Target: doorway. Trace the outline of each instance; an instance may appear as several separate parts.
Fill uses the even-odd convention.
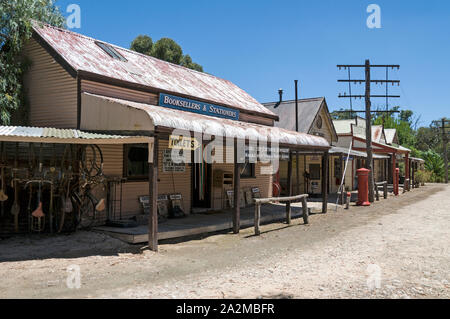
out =
[[[211,208],[211,200],[212,168],[212,164],[202,163],[196,163],[192,166],[193,170],[192,174],[193,178],[193,207],[198,208]]]

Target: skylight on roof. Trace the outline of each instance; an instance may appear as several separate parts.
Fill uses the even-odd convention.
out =
[[[111,46],[101,42],[95,42],[98,46],[104,50],[108,55],[115,59],[119,60],[123,62],[127,62],[127,58],[126,60],[120,53],[118,53],[116,49]]]

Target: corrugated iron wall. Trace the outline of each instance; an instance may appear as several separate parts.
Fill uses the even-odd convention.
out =
[[[59,63],[55,61],[47,51],[38,44],[35,40],[31,39],[26,45],[24,51],[25,56],[31,59],[32,64],[25,76],[24,83],[25,89],[28,93],[28,99],[30,104],[29,121],[29,125],[33,126],[63,128],[76,128],[77,124],[77,80],[69,75]]]
[[[159,96],[156,94],[140,91],[125,88],[107,84],[91,81],[85,80],[81,80],[81,91],[84,92],[100,95],[127,100],[154,105],[158,105]]]

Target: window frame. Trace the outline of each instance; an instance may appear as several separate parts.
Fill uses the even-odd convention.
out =
[[[309,172],[310,178],[308,178],[312,181],[315,180],[313,181],[321,180],[322,176],[321,169],[321,164],[310,163],[309,166]],[[313,172],[312,167],[318,167],[318,178],[315,178],[312,173]]]
[[[97,41],[94,43],[98,46],[106,53],[111,57],[116,60],[119,60],[123,62],[128,62],[128,60],[119,53],[115,48],[108,44],[101,42]]]
[[[147,146],[147,155],[148,153],[148,144],[125,144],[123,148],[123,178],[124,178],[130,181],[148,181],[149,179],[148,173],[147,175],[139,175],[129,176],[128,173],[128,153],[130,148],[135,146],[138,145]],[[143,161],[148,163],[148,157],[147,160]]]
[[[252,179],[256,178],[256,163],[252,163],[248,161],[247,161],[243,164],[246,165],[250,165],[251,169],[251,171],[250,175],[244,175],[242,174],[243,170],[247,167],[243,167],[241,171],[240,178],[243,179]]]

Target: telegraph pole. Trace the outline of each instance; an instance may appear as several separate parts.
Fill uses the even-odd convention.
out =
[[[366,59],[365,64],[365,104],[366,110],[365,108],[366,122],[366,142],[367,156],[366,167],[369,171],[369,201],[374,203],[374,188],[373,163],[372,139],[371,120],[371,103],[370,96],[371,92],[370,81],[371,77],[370,70],[370,61]]]
[[[374,191],[375,185],[373,171],[373,159],[372,140],[371,117],[371,113],[374,112],[392,113],[396,111],[389,111],[387,108],[386,111],[371,111],[371,98],[386,98],[386,102],[390,98],[398,98],[401,96],[395,95],[388,95],[387,90],[385,95],[371,95],[371,83],[380,84],[386,83],[386,85],[390,84],[399,84],[400,80],[389,80],[387,77],[386,80],[372,80],[370,72],[372,68],[400,69],[400,65],[370,65],[370,61],[366,60],[364,65],[337,65],[338,69],[365,68],[365,79],[358,79],[338,80],[338,82],[347,82],[351,85],[351,82],[358,83],[365,83],[365,95],[346,95],[344,92],[344,95],[339,94],[339,98],[350,98],[350,102],[352,98],[365,98],[365,111],[354,111],[351,106],[350,114],[364,112],[366,119],[366,149],[367,155],[366,168],[369,169],[369,201],[374,203]],[[340,111],[343,112],[350,112],[348,111]]]

